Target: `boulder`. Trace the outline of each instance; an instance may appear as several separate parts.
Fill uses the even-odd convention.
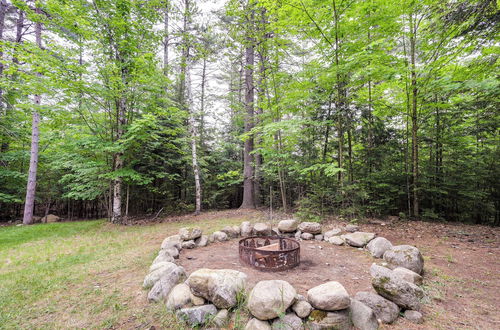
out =
[[[420,312],[413,310],[406,310],[404,313],[404,318],[414,323],[419,324],[423,323],[423,316]]]
[[[185,227],[180,229],[179,230],[179,235],[181,239],[181,240],[186,241],[193,240],[202,236],[202,231],[199,227],[189,228]]]
[[[352,233],[357,232],[355,231],[359,231],[359,226],[357,225],[351,224],[349,224],[345,226],[345,231]]]
[[[417,285],[421,285],[423,281],[423,280],[422,276],[409,269],[401,267],[395,267],[397,268],[393,269],[393,273],[402,279],[409,282]]]
[[[350,304],[350,300],[349,295],[345,288],[338,282],[335,281],[331,281],[317,286],[308,290],[307,295],[308,300],[314,308],[326,311],[335,311],[344,309],[348,308]]]
[[[331,237],[339,235],[342,231],[342,230],[338,228],[334,228],[324,233],[324,237],[326,241],[327,240]]]
[[[270,330],[272,329],[270,325],[267,321],[263,321],[256,318],[251,318],[247,323],[245,327],[245,330]]]
[[[272,329],[275,330],[300,330],[304,329],[302,319],[299,317],[294,313],[288,313],[282,317],[275,319],[272,323]]]
[[[308,317],[311,312],[313,308],[310,303],[305,300],[299,300],[299,299],[292,305],[292,309],[299,317],[304,318]]]
[[[195,238],[195,243],[197,247],[204,247],[208,245],[208,236],[206,235],[202,235],[202,236],[196,239]]]
[[[51,223],[58,222],[60,221],[60,217],[57,216],[52,214],[48,214],[48,215],[41,218],[41,222],[47,223]]]
[[[373,257],[380,258],[382,258],[385,252],[393,247],[391,242],[385,238],[383,237],[376,237],[368,243],[366,247]]]
[[[375,314],[373,310],[369,307],[363,303],[354,299],[351,299],[350,312],[351,320],[354,326],[355,327],[360,330],[375,330],[379,327],[377,319]]]
[[[288,282],[281,280],[267,280],[258,282],[252,290],[249,295],[247,306],[251,314],[261,320],[269,320],[277,317],[288,309],[294,302],[296,295],[296,290]]]
[[[221,231],[227,234],[229,238],[234,238],[238,237],[240,232],[239,227],[235,226],[236,227],[230,226],[225,226]]]
[[[190,240],[182,242],[181,247],[184,249],[192,249],[196,247],[196,244],[194,240]]]
[[[229,240],[229,238],[227,234],[221,231],[217,231],[212,234],[215,242],[221,242]]]
[[[401,245],[395,246],[385,252],[383,257],[386,262],[395,266],[403,267],[411,270],[418,274],[422,273],[424,265],[424,260],[420,252],[416,247],[408,245]]]
[[[191,291],[190,299],[193,305],[198,306],[200,306],[205,304],[205,299],[202,297],[201,297],[194,295]]]
[[[295,232],[297,229],[299,224],[297,220],[293,219],[289,219],[287,220],[281,220],[278,224],[278,229],[282,232],[286,233]]]
[[[344,244],[345,243],[344,239],[343,239],[339,236],[333,236],[328,239],[328,242],[333,243],[331,244],[337,245],[339,246]]]
[[[156,282],[151,289],[148,294],[148,301],[158,302],[166,299],[174,286],[182,282],[186,279],[185,271],[183,267],[178,266],[175,268],[171,268],[171,272],[164,272],[162,276]]]
[[[370,271],[372,275],[372,285],[377,292],[379,294],[395,303],[402,308],[409,309],[419,310],[421,305],[420,300],[424,295],[423,291],[419,287],[412,283],[403,280],[393,273],[393,271],[387,268],[372,264]]]
[[[173,235],[164,239],[161,245],[161,249],[164,249],[175,248],[178,250],[182,249],[181,248],[181,243],[182,241],[179,235]]]
[[[305,232],[301,234],[300,237],[301,239],[308,240],[312,240],[314,237],[314,235],[310,233]]]
[[[318,310],[313,310],[309,316],[309,321],[306,325],[306,329],[315,330],[331,330],[335,329],[348,330],[352,329],[352,324],[349,315],[349,310],[347,309],[333,312],[329,312]]]
[[[168,311],[172,311],[183,308],[190,307],[191,305],[191,292],[189,286],[185,283],[181,283],[173,287],[168,296],[166,300],[166,308]]]
[[[298,228],[300,231],[312,234],[321,234],[322,228],[321,224],[316,222],[303,222],[299,224]]]
[[[323,235],[319,234],[317,235],[316,236],[315,234],[314,239],[318,241],[322,241],[323,239]]]
[[[297,230],[294,235],[295,239],[300,239],[301,237],[302,232],[299,230]]]
[[[174,263],[175,261],[173,257],[170,253],[164,253],[164,250],[160,250],[158,254],[155,259],[154,258],[153,264],[155,264],[163,262],[170,262]]]
[[[237,294],[245,289],[246,285],[247,275],[239,271],[227,269],[209,269],[203,268],[195,271],[189,276],[187,282],[189,285],[193,294],[203,297],[219,308],[229,308],[234,307],[237,303]]]
[[[165,275],[170,273],[175,270],[178,266],[176,264],[169,262],[160,262],[162,263],[153,264],[152,269],[148,275],[144,278],[143,284],[143,288],[148,289],[152,287],[159,279]]]
[[[242,237],[247,237],[252,235],[253,233],[253,226],[249,221],[245,221],[241,223],[240,228],[240,233]]]
[[[375,233],[359,232],[355,232],[349,234],[343,235],[344,240],[351,246],[356,247],[363,247],[375,237]]]
[[[267,236],[271,235],[271,226],[265,223],[256,223],[253,228],[254,235],[259,236]]]
[[[389,300],[377,294],[369,292],[359,292],[355,295],[354,299],[363,303],[372,309],[378,319],[383,323],[389,324],[394,322],[399,316],[400,308],[396,304]]]
[[[192,327],[200,326],[213,319],[217,313],[217,309],[214,305],[210,304],[208,305],[199,306],[193,307],[180,309],[176,314],[177,318],[183,320]]]
[[[213,322],[218,328],[222,328],[227,324],[229,317],[229,311],[226,309],[223,309],[219,310],[213,320]]]

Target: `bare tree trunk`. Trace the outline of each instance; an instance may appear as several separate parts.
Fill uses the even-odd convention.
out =
[[[5,22],[5,17],[8,7],[8,3],[4,0],[0,0],[0,41],[4,41],[4,35],[3,37],[4,32]],[[0,117],[8,115],[7,114],[6,107],[4,107],[3,96],[3,90],[4,89],[0,88]],[[3,74],[4,69],[3,58],[3,48],[0,48],[0,76],[4,75]]]
[[[166,78],[167,76],[168,78],[169,62],[169,37],[170,39],[169,32],[169,1],[165,1],[164,16],[164,36],[163,47],[164,45],[163,54],[163,72]]]
[[[419,170],[418,147],[418,113],[417,100],[418,92],[416,70],[416,27],[411,13],[410,15],[410,39],[409,37],[410,45],[411,75],[411,82],[412,98],[411,111],[412,133],[412,152],[413,196],[413,214],[415,218],[419,218],[419,205],[418,188]]]
[[[206,140],[205,127],[205,105],[206,83],[207,77],[206,73],[207,63],[206,57],[203,57],[202,64],[201,88],[200,105],[200,130],[199,134],[200,138],[200,147],[202,151],[202,155],[206,149],[205,138]]]
[[[339,17],[336,5],[336,1],[332,0],[334,17],[335,35],[335,63],[337,70],[337,79],[336,88],[337,90],[336,109],[338,117],[338,167],[342,168],[343,164],[344,130],[343,120],[344,112],[344,100],[343,93],[344,95],[342,76],[339,71],[339,61],[340,41],[338,31],[339,27],[338,25]],[[343,172],[339,170],[338,175],[338,181],[341,186],[343,182]]]
[[[190,111],[189,120],[189,125],[191,136],[192,162],[193,171],[195,182],[195,215],[199,215],[201,212],[201,184],[199,172],[199,167],[197,155],[197,137],[198,133],[197,130],[193,111]],[[189,67],[186,70],[187,75],[186,79],[187,87],[186,89],[187,93],[186,101],[189,103],[188,108],[192,104],[192,100],[190,72]]]
[[[34,107],[32,117],[32,133],[30,157],[30,162],[25,203],[23,218],[23,224],[33,224],[33,213],[35,201],[35,194],[36,190],[37,176],[39,137],[39,130],[40,116],[38,110],[41,103],[41,95],[35,93],[34,98]],[[40,50],[42,47],[42,24],[39,22],[35,22],[35,41]],[[35,13],[40,14],[40,9],[37,8]],[[41,77],[41,73],[37,73],[37,77]]]
[[[247,35],[246,40],[247,43],[245,51],[245,105],[246,111],[244,132],[248,134],[250,133],[254,126],[254,82],[253,78],[254,56],[254,47],[255,41],[253,37]],[[244,143],[243,163],[244,167],[243,174],[244,178],[243,187],[243,200],[240,208],[255,208],[254,189],[254,169],[252,153],[254,146],[253,136],[249,134]],[[246,21],[248,25],[247,29],[253,28],[254,20],[254,13],[252,8],[249,14],[250,18]]]

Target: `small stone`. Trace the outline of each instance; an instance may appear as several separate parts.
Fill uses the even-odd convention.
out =
[[[254,226],[253,231],[256,236],[270,236],[271,234],[271,227],[269,224],[263,223],[256,223]]]
[[[301,237],[302,232],[299,230],[297,231],[296,231],[294,236],[296,239],[300,239]]]
[[[196,306],[200,306],[205,304],[205,299],[202,297],[201,297],[194,295],[191,291],[190,298],[192,303]]]
[[[316,222],[303,222],[299,224],[298,229],[303,232],[309,233],[314,235],[315,234],[321,234],[322,228],[321,224]]]
[[[353,233],[359,230],[359,226],[357,226],[359,225],[349,224],[345,226],[345,231],[352,233]]]
[[[378,258],[382,258],[385,252],[393,247],[391,242],[385,238],[383,237],[376,237],[368,243],[366,247],[373,257]]]
[[[307,296],[308,300],[314,308],[326,311],[335,311],[344,309],[348,308],[350,304],[350,300],[349,295],[343,286],[339,282],[331,281],[315,287],[308,290]]]
[[[181,240],[186,241],[193,240],[200,237],[202,234],[202,230],[198,227],[190,228],[184,227],[179,230],[179,235]]]
[[[354,247],[363,247],[375,237],[375,233],[358,232],[354,232],[354,233],[343,235],[343,237],[346,243]]]
[[[402,279],[411,283],[418,285],[422,285],[423,281],[423,280],[422,276],[406,268],[402,267],[396,267],[393,271],[393,273]]]
[[[297,220],[293,219],[289,219],[287,220],[281,220],[278,224],[278,229],[282,232],[286,233],[295,232],[297,229],[299,224]]]
[[[305,232],[301,234],[301,238],[305,240],[312,240],[314,237],[314,235],[310,233]]]
[[[414,323],[419,324],[423,323],[423,316],[420,312],[413,310],[406,310],[404,313],[404,317],[408,320]]]
[[[213,318],[217,313],[217,309],[214,305],[210,304],[209,305],[197,306],[196,307],[184,308],[180,310],[176,313],[177,318],[183,320],[188,324],[193,327],[205,324],[205,323]]]
[[[195,238],[195,243],[197,247],[204,247],[208,245],[209,241],[208,236],[206,235],[202,235],[202,236],[196,239]]]
[[[219,242],[221,242],[229,240],[229,238],[227,234],[221,231],[217,231],[212,234],[214,238],[214,241]]]
[[[350,312],[352,322],[355,327],[360,330],[374,330],[378,329],[378,322],[375,314],[372,309],[363,303],[354,299],[351,299]]]
[[[305,300],[298,300],[293,304],[292,309],[299,317],[304,318],[308,317],[311,312],[313,308],[310,303]]]
[[[340,310],[332,312],[328,312],[320,310],[313,310],[308,318],[309,320],[306,325],[306,329],[311,330],[332,330],[336,329],[343,330],[348,330],[352,329],[352,324],[349,315],[349,309]]]
[[[328,239],[328,242],[333,243],[331,244],[337,245],[339,246],[344,244],[345,243],[343,239],[339,236],[333,236]]]
[[[245,327],[245,330],[270,330],[272,329],[270,325],[267,321],[263,321],[256,318],[251,318],[247,323]]]
[[[182,283],[173,287],[167,298],[166,303],[166,307],[168,311],[173,311],[182,308],[189,307],[191,304],[191,292],[189,287],[186,283]]]
[[[316,236],[315,234],[314,239],[318,241],[322,241],[323,239],[323,235],[319,234],[317,235]]]
[[[218,328],[222,328],[223,326],[227,324],[229,317],[229,311],[226,309],[223,309],[219,310],[215,317],[214,316],[213,322]]]
[[[324,237],[326,241],[327,240],[331,237],[339,235],[342,231],[342,230],[338,228],[334,228],[324,233]]]
[[[302,330],[303,328],[303,323],[301,319],[294,313],[287,313],[285,316],[275,319],[272,324],[272,329],[275,330]]]
[[[192,249],[196,247],[196,244],[194,240],[188,240],[190,241],[186,241],[182,242],[181,247],[184,249]]]

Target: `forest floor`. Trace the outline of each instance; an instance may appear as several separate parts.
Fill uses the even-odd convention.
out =
[[[197,217],[187,216],[168,218],[153,224],[137,224],[133,226],[116,226],[102,220],[0,227],[0,329],[27,328],[96,328],[147,329],[152,328],[177,329],[181,326],[166,312],[161,304],[149,304],[146,298],[147,292],[140,287],[164,237],[175,234],[181,226],[197,224],[206,232],[211,232],[224,226],[266,219],[267,215],[260,211],[232,211],[207,212]],[[423,310],[425,321],[422,325],[411,324],[400,318],[394,325],[384,326],[383,329],[500,329],[500,299],[498,295],[500,287],[500,229],[473,225],[399,221],[391,224],[361,224],[361,230],[375,232],[397,244],[409,244],[417,246],[423,253],[425,261],[424,287],[427,297]],[[350,274],[350,279],[339,279],[346,287],[351,295],[366,288],[366,274],[353,275],[347,269],[367,268],[371,262],[364,251],[342,247],[337,249],[331,262],[322,259],[314,265],[296,270],[310,277],[311,283],[324,277],[334,280],[339,276]],[[335,267],[342,258],[346,260],[344,272],[318,275],[318,269],[322,269],[320,263],[325,262],[324,269]],[[321,245],[325,245],[320,251],[330,248],[323,243],[304,243],[304,261]],[[333,220],[325,226],[341,225]],[[347,248],[353,257],[347,262]],[[194,264],[185,264],[187,271]],[[306,289],[298,286],[299,291]]]

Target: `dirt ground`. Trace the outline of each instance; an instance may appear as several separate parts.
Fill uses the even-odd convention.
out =
[[[407,244],[420,248],[425,260],[424,290],[427,294],[423,309],[425,323],[417,326],[401,318],[393,325],[385,325],[383,329],[500,329],[500,299],[498,294],[500,287],[499,229],[483,226],[419,222],[397,222],[393,223],[375,224],[360,224],[362,231],[374,232],[390,240],[394,245]],[[345,246],[334,246],[326,242],[308,241],[301,241],[301,263],[299,267],[284,272],[272,273],[261,272],[240,263],[238,257],[238,239],[223,243],[217,243],[204,248],[182,251],[179,262],[189,273],[198,268],[226,268],[235,269],[245,272],[249,277],[250,286],[263,279],[284,279],[291,283],[300,294],[305,294],[308,289],[324,282],[333,280],[341,282],[352,296],[358,291],[373,291],[370,282],[369,267],[376,259],[372,258],[367,251]],[[345,223],[331,221],[324,226],[328,228],[341,226]]]

